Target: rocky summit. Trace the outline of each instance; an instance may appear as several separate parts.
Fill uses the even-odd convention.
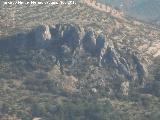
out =
[[[160,28],[130,18],[126,18],[123,14],[115,15],[115,13],[122,13],[108,5],[104,5],[90,1],[84,1],[76,1],[76,4],[70,5],[35,5],[26,6],[12,5],[8,7],[4,5],[0,10],[2,14],[0,25],[2,29],[0,31],[0,108],[0,119],[5,120],[73,120],[134,120],[138,119],[143,120],[159,120],[160,116],[159,109],[160,111],[160,78],[160,61]]]

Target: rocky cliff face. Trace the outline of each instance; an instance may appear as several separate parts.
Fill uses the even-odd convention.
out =
[[[160,56],[160,30],[152,26],[132,19],[127,19],[122,17],[117,17],[98,8],[81,2],[77,0],[77,4],[68,6],[64,5],[54,6],[46,5],[22,6],[14,5],[10,7],[4,6],[0,8],[1,17],[0,18],[0,24],[1,28],[0,33],[0,105],[0,118],[13,116],[23,119],[33,119],[40,116],[43,120],[61,119],[65,119],[69,120],[74,119],[100,120],[108,118],[114,120],[124,119],[131,120],[129,119],[137,120],[141,119],[150,120],[159,119],[159,112],[160,105],[158,104],[160,100],[159,96],[160,94],[159,90],[160,86],[159,78],[160,78],[159,70],[160,61],[158,56]]]
[[[83,30],[86,32],[82,33],[82,29],[84,29],[85,28],[81,28],[77,25],[67,24],[58,24],[54,26],[56,27],[52,27],[50,28],[51,32],[47,29],[43,32],[49,34],[50,38],[50,42],[45,42],[46,39],[42,32],[40,36],[44,36],[42,40],[42,37],[41,39],[36,37],[35,38],[37,42],[36,44],[38,45],[44,42],[44,44],[48,44],[51,51],[52,49],[55,54],[57,59],[61,58],[62,60],[66,53],[70,52],[71,57],[73,57],[73,54],[77,48],[78,49],[80,53],[82,50],[92,55],[88,57],[97,57],[97,64],[102,65],[102,67],[106,67],[116,69],[122,74],[129,80],[134,80],[134,78],[136,78],[142,81],[147,73],[147,70],[145,69],[143,61],[142,62],[143,56],[140,54],[138,54],[138,51],[132,50],[122,49],[116,50],[118,49],[114,46],[110,46],[108,39],[107,39],[105,34],[101,33],[96,35],[96,31],[92,30]],[[37,33],[35,33],[35,36],[37,36]],[[127,54],[127,56],[124,55]],[[63,64],[63,63],[64,62],[60,63]]]
[[[85,65],[89,67],[93,66],[93,68],[96,72],[96,69],[103,69],[107,72],[112,72],[110,73],[106,73],[105,79],[110,79],[117,80],[119,79],[121,86],[125,87],[124,79],[127,83],[127,88],[129,91],[129,83],[139,84],[137,86],[143,86],[146,84],[146,80],[148,73],[148,67],[150,64],[150,59],[145,57],[144,53],[141,53],[142,51],[132,47],[127,46],[127,43],[120,43],[126,47],[118,47],[119,41],[116,45],[113,41],[115,32],[109,36],[103,32],[98,32],[93,28],[87,28],[80,26],[76,24],[58,24],[50,26],[46,25],[39,26],[28,33],[19,35],[13,37],[16,41],[21,39],[21,43],[16,42],[12,39],[13,46],[18,46],[17,51],[21,48],[27,48],[29,44],[34,43],[32,46],[33,49],[39,49],[47,51],[47,54],[49,54],[55,58],[55,61],[51,61],[59,65],[60,71],[63,75],[69,72],[77,77],[79,73],[75,73],[73,69],[80,72],[82,69],[86,70],[80,64]],[[95,73],[100,75],[99,79],[102,79],[104,74],[101,70],[99,73]],[[92,73],[86,76],[90,77],[93,75]],[[81,84],[81,80],[79,80],[79,84]],[[128,94],[125,89],[125,94]],[[93,82],[94,84],[98,79]],[[91,89],[94,87],[92,85]],[[85,84],[83,83],[82,87]],[[90,62],[88,61],[90,58]],[[84,61],[84,63],[81,62]]]

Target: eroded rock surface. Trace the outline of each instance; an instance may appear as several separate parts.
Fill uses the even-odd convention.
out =
[[[123,84],[124,80],[131,82],[135,82],[141,85],[145,84],[146,79],[148,75],[148,70],[147,68],[150,60],[148,59],[138,46],[136,47],[139,49],[136,49],[131,46],[126,45],[130,43],[121,43],[121,46],[119,45],[122,40],[116,44],[114,42],[115,37],[109,36],[103,32],[98,32],[94,29],[90,28],[89,29],[75,24],[57,24],[52,26],[44,25],[39,26],[29,32],[30,33],[21,34],[11,37],[13,41],[10,42],[10,47],[12,42],[13,44],[14,48],[10,50],[12,51],[17,46],[19,46],[15,49],[25,48],[32,46],[33,49],[39,50],[38,54],[41,56],[44,56],[44,54],[48,54],[55,58],[52,62],[53,62],[59,66],[59,71],[63,74],[73,73],[77,77],[81,75],[87,79],[91,78],[92,80],[97,79],[94,81],[90,82],[92,83],[89,89],[91,90],[96,87],[96,84],[100,84],[104,86],[108,84],[106,80],[112,81],[115,80],[119,80],[119,86],[119,90],[122,86],[123,95],[127,95],[129,90],[129,86],[128,82]],[[109,86],[109,90],[116,92],[114,86]],[[97,80],[100,82],[93,83]],[[99,70],[98,69],[102,69],[103,71]],[[95,72],[96,76],[93,75]]]

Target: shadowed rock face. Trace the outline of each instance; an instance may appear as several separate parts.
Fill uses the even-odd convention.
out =
[[[97,36],[99,37],[96,38],[96,48],[95,53],[98,60],[98,65],[101,66],[102,62],[103,55],[104,55],[106,51],[106,45],[107,47],[106,43],[107,44],[106,40],[105,35],[101,34]]]
[[[51,28],[50,29],[52,35],[52,39],[54,44],[64,44],[68,46],[71,50],[72,53],[74,53],[75,49],[80,46],[80,41],[81,37],[82,37],[80,33],[81,33],[81,30],[79,26],[75,25],[75,26],[71,24],[58,24],[53,27]]]
[[[50,28],[50,31],[52,36],[51,40],[52,39],[50,43],[50,47],[53,51],[53,52],[56,57],[56,63],[59,62],[60,64],[60,69],[62,74],[63,72],[63,65],[69,63],[70,63],[71,60],[77,47],[80,47],[80,41],[82,36],[81,35],[81,30],[79,26],[70,24],[58,24]]]
[[[138,79],[140,80],[140,84],[142,84],[144,78],[147,72],[146,71],[148,70],[145,70],[144,66],[141,62],[137,55],[136,55],[134,52],[132,56],[133,58],[133,62],[135,66],[137,74]]]
[[[104,35],[102,34],[98,35],[98,37],[96,39],[96,49],[101,50],[105,45],[105,41],[106,39]]]
[[[117,53],[114,48],[110,47],[108,47],[106,52],[103,57],[103,60],[102,61],[104,65],[109,63],[109,67],[110,66],[117,68],[118,66],[119,61],[119,57]]]
[[[102,66],[104,66],[110,69],[116,69],[118,70],[120,74],[124,75],[127,80],[135,80],[137,78],[141,81],[140,82],[141,85],[146,75],[147,71],[144,67],[143,63],[141,61],[138,57],[138,54],[134,54],[134,52],[130,54],[129,52],[127,58],[125,57],[124,56],[119,54],[116,50],[115,48],[109,47],[108,47],[105,53],[102,58],[101,63],[102,61]],[[134,74],[137,74],[136,78],[135,78]],[[133,69],[134,67],[134,71]]]
[[[96,49],[96,43],[95,32],[94,34],[93,30],[90,30],[86,32],[84,37],[82,41],[83,47],[85,51],[92,54],[93,56]]]

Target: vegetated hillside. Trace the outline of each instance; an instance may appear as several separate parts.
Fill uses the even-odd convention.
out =
[[[160,18],[159,20],[160,13],[156,11],[160,11],[159,7],[160,5],[160,1],[158,0],[99,0],[100,2],[107,3],[113,6],[113,7],[117,7],[123,10],[127,16],[134,17],[139,20],[145,21],[146,22],[153,23],[155,25],[159,25]]]
[[[148,0],[144,2],[143,2],[140,4],[136,5],[129,10],[130,12],[128,13],[132,15],[133,16],[134,16],[139,19],[142,20],[149,22],[151,22],[157,19],[158,19],[159,15],[160,16],[159,12],[158,14],[157,11],[160,11],[159,5],[160,7],[160,1],[158,0],[154,0],[152,1]]]
[[[160,106],[159,102],[160,98],[159,87],[159,57],[160,31],[152,26],[144,24],[140,22],[123,18],[117,18],[108,13],[99,11],[81,3],[75,5],[67,6],[62,5],[54,6],[43,5],[33,6],[13,6],[10,8],[3,6],[0,11],[2,13],[1,22],[0,57],[0,116],[2,120],[11,118],[16,119],[29,120],[33,119],[56,120],[133,120],[139,119],[152,120],[158,120],[160,116],[159,110]]]

